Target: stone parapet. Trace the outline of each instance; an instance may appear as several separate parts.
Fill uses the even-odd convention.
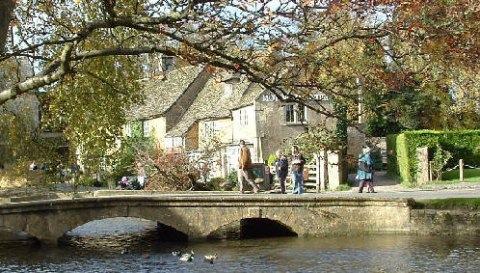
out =
[[[135,217],[155,221],[172,228],[188,236],[189,240],[205,239],[227,226],[231,226],[245,219],[253,219],[264,218],[281,224],[299,236],[324,236],[334,234],[354,234],[384,232],[405,233],[410,231],[410,211],[411,199],[356,198],[332,197],[317,195],[246,195],[218,194],[210,195],[188,194],[155,194],[144,192],[134,194],[126,191],[124,195],[62,199],[9,203],[0,205],[0,226],[28,233],[44,242],[54,243],[68,231],[94,220],[118,217]]]

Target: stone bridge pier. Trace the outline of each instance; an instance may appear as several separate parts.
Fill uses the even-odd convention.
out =
[[[390,200],[384,199],[346,198],[330,198],[319,195],[228,195],[212,194],[208,195],[190,194],[169,195],[165,194],[106,196],[98,193],[94,196],[75,199],[61,199],[0,204],[0,227],[5,227],[20,232],[26,232],[45,243],[54,244],[67,232],[90,221],[116,217],[133,217],[151,220],[174,229],[188,236],[188,240],[202,240],[215,235],[233,225],[238,225],[243,219],[268,219],[278,223],[299,236],[318,236],[383,232],[402,233],[409,231],[411,199]]]

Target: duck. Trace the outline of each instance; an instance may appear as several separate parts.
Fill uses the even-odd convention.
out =
[[[213,264],[214,262],[217,258],[217,253],[212,254],[214,255],[205,255],[204,258],[204,262],[209,262],[207,263]]]
[[[181,257],[183,253],[180,251],[173,251],[171,252],[173,256],[180,257]]]
[[[121,255],[129,254],[130,251],[129,250],[127,247],[125,247],[121,250],[120,254],[121,252]]]
[[[183,261],[188,262],[192,262],[194,258],[194,253],[192,249],[190,253],[185,253],[181,255],[180,260]]]

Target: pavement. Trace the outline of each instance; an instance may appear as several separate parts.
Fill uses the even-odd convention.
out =
[[[318,193],[314,193],[311,188],[306,194],[313,195],[334,197],[375,198],[412,198],[416,200],[457,198],[480,198],[480,181],[476,182],[466,182],[454,184],[428,184],[413,188],[404,187],[400,182],[387,176],[385,171],[380,171],[375,173],[374,182],[374,186],[376,193],[366,193],[366,187],[363,193],[358,193],[358,183],[353,185],[351,189],[346,191],[329,191]],[[71,192],[71,185],[66,184],[56,185],[55,189],[49,188],[39,188],[33,187],[25,188],[0,188],[0,198],[24,197],[31,196],[36,196],[40,199],[53,194],[58,196],[58,194],[67,195]],[[234,195],[240,193],[236,192],[221,191],[223,192],[181,192],[163,193],[161,194],[204,195],[215,194]],[[93,192],[97,190],[105,190],[105,188],[79,188],[78,192]],[[118,193],[142,195],[145,191],[118,191]],[[279,191],[262,192],[262,194],[274,193]],[[354,173],[349,179],[354,182]],[[250,196],[255,194],[249,194]]]
[[[358,182],[355,182],[351,189],[348,191],[334,192],[327,192],[326,194],[337,196],[362,196],[360,197],[372,196],[386,198],[412,198],[416,200],[436,199],[459,198],[480,198],[480,181],[476,182],[465,182],[454,184],[426,184],[411,188],[406,187],[400,184],[400,182],[387,176],[386,171],[380,171],[375,173],[374,180],[374,188],[377,193],[366,193],[366,186],[363,193],[358,193]],[[354,173],[350,179],[354,182]]]

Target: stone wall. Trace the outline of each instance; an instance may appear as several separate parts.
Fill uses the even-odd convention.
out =
[[[273,154],[285,144],[290,142],[302,133],[306,131],[307,127],[314,127],[321,123],[326,125],[328,129],[334,130],[336,122],[333,118],[328,118],[309,109],[306,109],[306,123],[286,123],[285,108],[286,103],[277,100],[271,101],[262,101],[260,96],[256,103],[256,107],[255,111],[257,116],[256,119],[258,123],[259,132],[258,133],[261,143],[261,155],[264,160],[268,160],[269,155]],[[328,109],[331,106],[327,103],[324,103],[324,107]]]
[[[446,235],[469,234],[480,234],[480,211],[454,210],[443,210],[421,209],[413,209],[410,214],[411,229],[411,233],[414,233],[424,235]]]
[[[364,126],[363,125],[359,125],[356,127],[348,127],[347,130],[348,135],[347,150],[347,157],[351,158],[356,160],[358,157],[361,152],[362,154],[362,145],[364,145],[366,140],[365,135],[362,131]],[[355,169],[356,171],[356,164],[353,164],[353,165],[348,167]]]

